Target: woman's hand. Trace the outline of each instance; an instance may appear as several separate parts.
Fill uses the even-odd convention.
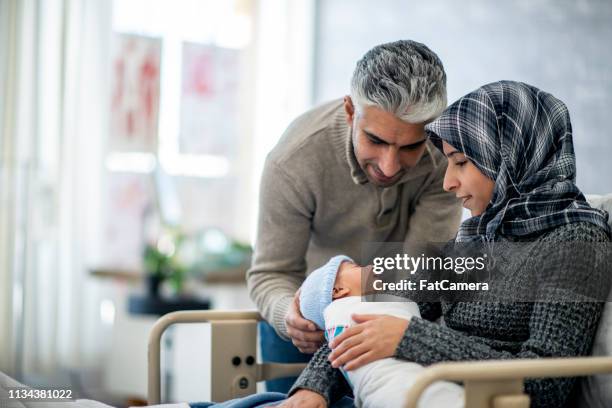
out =
[[[282,404],[275,406],[277,408],[326,408],[327,406],[326,400],[319,394],[313,391],[308,390],[304,389],[300,389],[293,395],[289,398],[285,400]]]
[[[388,315],[378,315],[356,314],[351,317],[358,324],[343,331],[341,335],[335,338],[330,345],[332,349],[329,360],[334,368],[343,367],[346,371],[357,369],[364,365],[377,360],[393,356],[409,324],[408,320]]]

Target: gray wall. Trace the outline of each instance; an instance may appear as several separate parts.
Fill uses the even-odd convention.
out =
[[[612,117],[612,1],[580,0],[524,0],[520,1],[452,0],[435,1],[367,0],[318,0],[318,7],[314,96],[316,104],[348,93],[349,79],[357,59],[374,45],[399,39],[412,39],[425,43],[441,57],[448,76],[449,103],[485,83],[503,79],[509,79],[527,82],[553,94],[565,102],[571,113],[577,157],[579,187],[586,193],[601,193],[612,192],[612,139],[607,124]]]

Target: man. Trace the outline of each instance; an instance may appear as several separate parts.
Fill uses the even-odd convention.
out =
[[[447,160],[427,140],[423,126],[440,114],[446,106],[446,77],[440,58],[423,44],[411,41],[398,41],[374,47],[358,62],[352,78],[350,95],[318,107],[302,115],[292,123],[267,158],[261,182],[259,224],[253,263],[247,279],[250,294],[263,316],[281,338],[290,340],[301,353],[314,353],[322,342],[324,334],[300,315],[297,291],[308,273],[326,263],[336,254],[344,254],[354,259],[361,259],[362,244],[369,242],[419,242],[448,240],[454,236],[460,221],[460,203],[442,188]],[[289,350],[280,343],[272,347],[274,332],[265,324],[261,330],[263,360],[288,362]],[[273,358],[272,348],[280,351],[282,358]],[[275,390],[286,392],[286,388],[269,387]]]

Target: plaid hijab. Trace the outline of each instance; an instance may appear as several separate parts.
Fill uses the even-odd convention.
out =
[[[497,235],[516,236],[526,236],[574,222],[588,222],[603,228],[610,235],[606,212],[591,208],[575,183],[576,168],[571,125],[568,111],[564,103],[553,96],[534,87],[520,82],[500,81],[483,86],[463,97],[448,107],[439,118],[425,127],[430,137],[440,149],[442,139],[461,152],[485,175],[496,181],[491,202],[481,215],[467,219],[461,224],[456,241],[493,241]]]

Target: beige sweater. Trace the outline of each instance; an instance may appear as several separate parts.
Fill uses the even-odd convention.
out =
[[[355,159],[352,143],[341,100],[335,100],[303,114],[292,123],[267,158],[261,182],[258,229],[253,263],[246,277],[250,295],[265,319],[273,325],[279,335],[287,339],[284,317],[296,291],[308,273],[324,264],[333,256],[343,253],[359,262],[364,244],[370,242],[441,242],[453,238],[459,225],[461,213],[460,203],[453,194],[445,193],[442,187],[446,164],[446,158],[429,142],[422,158],[396,185],[383,189],[370,183]]]

